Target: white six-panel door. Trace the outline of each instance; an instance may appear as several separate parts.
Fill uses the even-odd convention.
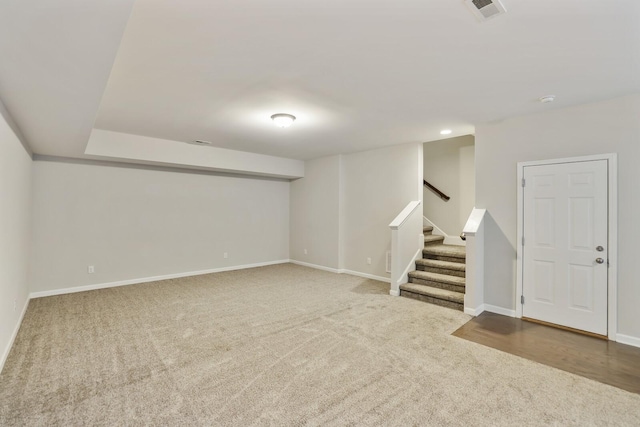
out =
[[[607,302],[608,184],[607,160],[602,160],[532,166],[524,166],[523,285],[523,316],[607,336]]]

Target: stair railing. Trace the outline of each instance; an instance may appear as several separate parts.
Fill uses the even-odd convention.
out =
[[[424,237],[422,234],[422,209],[417,209],[423,204],[419,200],[410,202],[389,225],[391,232],[391,280],[390,295],[396,296],[400,296],[400,285],[408,282],[408,274],[414,267],[415,260],[421,256],[424,243]]]
[[[443,200],[446,201],[450,200],[450,197],[431,184],[427,181],[423,179],[424,185],[424,186],[428,188],[436,194]]]

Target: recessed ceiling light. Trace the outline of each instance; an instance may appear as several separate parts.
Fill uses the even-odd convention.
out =
[[[443,129],[445,130],[441,130],[440,133],[442,135],[448,135],[452,133],[452,130],[448,129]]]
[[[546,95],[548,96],[544,96],[540,98],[539,97],[539,102],[544,103],[549,103],[554,101],[555,99],[555,95]]]
[[[296,119],[296,117],[290,114],[280,113],[271,116],[271,118],[276,126],[283,128],[285,128],[291,126]]]

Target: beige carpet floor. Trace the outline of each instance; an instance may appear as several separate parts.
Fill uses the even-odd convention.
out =
[[[640,396],[449,335],[470,318],[463,313],[405,298],[390,297],[385,283],[287,264],[37,299],[31,301],[16,341],[0,378],[0,425],[81,426],[123,425],[326,426],[496,425],[513,426],[565,425],[588,426],[595,425],[640,426]]]

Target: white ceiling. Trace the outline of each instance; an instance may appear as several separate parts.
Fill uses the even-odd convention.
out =
[[[0,5],[0,97],[35,153],[75,157],[82,157],[94,123],[99,106],[134,0],[85,1],[81,0],[1,0]]]
[[[4,0],[0,8],[0,96],[36,153],[83,157],[92,128],[175,141],[210,140],[217,147],[296,159],[305,159],[390,145],[439,139],[441,128],[452,128],[454,136],[472,133],[476,124],[623,95],[640,91],[640,3],[636,0],[503,0],[508,13],[484,23],[477,22],[462,0],[324,0],[320,3],[297,0],[95,0]],[[290,129],[275,128],[268,117],[282,111],[299,117]],[[537,98],[550,94],[558,95],[554,104],[539,104]]]

